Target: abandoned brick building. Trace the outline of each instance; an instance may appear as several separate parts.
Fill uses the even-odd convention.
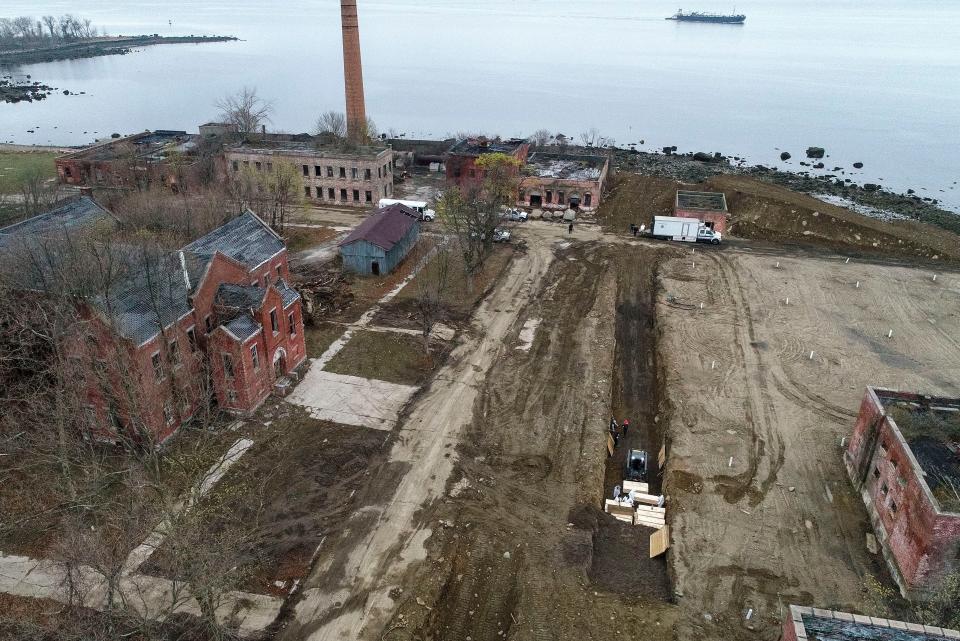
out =
[[[831,610],[792,605],[786,610],[780,641],[941,641],[945,639],[960,639],[960,631],[891,619],[872,617]]]
[[[609,168],[609,159],[604,156],[535,152],[529,156],[526,167],[522,171],[522,177],[519,187],[518,204],[532,208],[555,209],[577,208],[592,209],[599,206],[602,192]]]
[[[887,564],[903,595],[912,598],[922,598],[937,587],[948,573],[960,570],[960,398],[941,398],[868,387],[844,457],[848,473],[865,503]]]
[[[236,173],[246,168],[260,172],[271,172],[275,163],[286,162],[295,166],[302,177],[303,196],[309,201],[341,206],[369,207],[382,199],[393,195],[394,157],[392,147],[372,142],[366,145],[345,144],[325,136],[273,134],[263,134],[228,145],[224,152],[227,172]]]
[[[87,427],[99,438],[129,437],[159,444],[213,400],[229,412],[250,413],[306,359],[300,296],[287,284],[289,277],[286,248],[281,238],[249,210],[178,251],[162,252],[116,241],[118,221],[89,197],[82,197],[49,212],[0,231],[0,263],[8,280],[26,291],[49,292],[59,272],[81,272],[94,259],[93,274],[73,298],[77,305],[79,321],[73,324],[72,355],[80,379]],[[72,263],[80,247],[84,248],[82,259]],[[109,266],[109,278],[103,278],[104,266]]]
[[[490,140],[484,137],[460,139],[447,151],[445,158],[447,182],[463,189],[469,189],[479,186],[483,180],[484,172],[476,167],[476,161],[483,155],[493,153],[502,153],[513,157],[522,165],[526,163],[530,145],[525,140],[513,139],[505,141],[497,140]]]
[[[55,161],[58,178],[64,184],[88,187],[145,187],[158,184],[175,189],[197,182],[199,136],[182,131],[157,130],[152,132],[145,132],[101,143],[58,157]]]
[[[725,233],[727,227],[728,209],[725,194],[718,192],[702,192],[682,190],[677,190],[674,211],[674,216],[679,217],[694,218],[701,221],[708,227],[716,232]]]

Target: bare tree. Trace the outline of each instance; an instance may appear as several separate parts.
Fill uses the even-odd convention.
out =
[[[225,97],[217,102],[217,107],[220,111],[220,117],[223,122],[234,125],[239,133],[248,135],[258,133],[265,124],[269,123],[273,108],[271,103],[263,100],[258,96],[256,88],[245,87],[236,93]]]
[[[58,182],[48,180],[44,171],[38,167],[31,167],[23,174],[21,179],[19,189],[22,200],[24,215],[29,217],[47,210],[55,203],[63,197],[62,189]]]
[[[527,140],[535,147],[545,147],[553,137],[549,131],[545,129],[539,129],[532,134]]]
[[[432,255],[428,255],[423,259],[430,262],[423,266],[415,280],[416,286],[416,304],[422,333],[424,354],[430,356],[430,338],[436,324],[444,320],[449,282],[450,252],[442,243]]]
[[[331,110],[323,113],[318,118],[314,128],[315,135],[329,134],[339,141],[345,139],[347,134],[346,117],[344,113]]]
[[[614,143],[613,139],[601,135],[597,128],[591,128],[591,129],[580,134],[580,140],[583,145],[589,147],[605,147],[612,146]]]

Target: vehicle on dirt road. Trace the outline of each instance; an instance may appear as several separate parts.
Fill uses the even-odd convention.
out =
[[[627,455],[624,473],[624,479],[630,481],[643,482],[647,482],[647,454],[644,450],[630,449]]]
[[[503,213],[502,217],[509,220],[513,222],[526,222],[528,219],[528,212],[518,209],[509,209]]]
[[[403,205],[420,213],[421,220],[429,222],[435,220],[436,216],[436,212],[432,209],[428,208],[428,203],[424,201],[401,200],[395,199],[381,199],[378,203],[378,208],[384,208],[396,204]]]
[[[654,238],[686,242],[697,242],[718,245],[722,242],[721,232],[716,232],[698,220],[693,218],[659,216],[655,216],[653,228],[643,234]]]
[[[493,242],[506,242],[510,241],[511,237],[511,232],[508,230],[500,228],[496,228],[493,232],[492,238]]]

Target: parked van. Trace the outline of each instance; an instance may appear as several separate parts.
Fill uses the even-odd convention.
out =
[[[383,208],[397,204],[403,205],[418,212],[421,216],[421,220],[428,221],[434,221],[437,213],[433,210],[428,208],[428,203],[423,201],[416,201],[392,199],[381,199],[378,203],[378,208]]]
[[[720,244],[722,238],[720,233],[711,229],[696,218],[655,216],[653,227],[648,234],[655,238],[666,239],[683,242],[695,242],[710,243],[715,245]]]

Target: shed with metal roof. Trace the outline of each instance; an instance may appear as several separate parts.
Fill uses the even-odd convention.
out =
[[[415,245],[418,239],[420,230],[419,213],[403,205],[395,204],[375,211],[338,244],[345,269],[364,275],[379,275],[388,274],[396,268]]]

